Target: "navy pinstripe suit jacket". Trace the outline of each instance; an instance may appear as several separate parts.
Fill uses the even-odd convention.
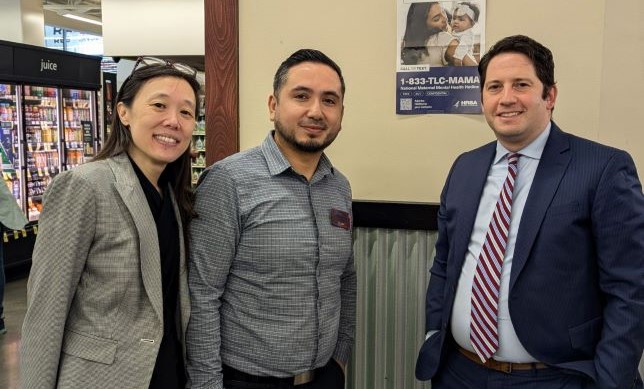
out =
[[[622,388],[641,387],[641,380],[637,379],[637,368],[644,345],[644,197],[633,161],[626,152],[565,133],[553,124],[523,212],[516,241],[510,284],[509,306],[512,322],[520,341],[529,353],[542,362],[589,376],[602,388]],[[426,298],[426,330],[440,330],[425,342],[420,350],[416,372],[417,378],[426,380],[434,376],[450,344],[449,323],[457,285],[489,167],[495,154],[496,141],[459,156],[453,165],[442,193],[438,218],[439,234],[436,246],[436,254]]]

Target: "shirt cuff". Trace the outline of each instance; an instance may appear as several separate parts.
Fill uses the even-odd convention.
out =
[[[432,331],[428,331],[426,335],[425,340],[426,341],[435,334],[439,332],[439,330],[430,330]]]
[[[350,357],[351,351],[351,344],[346,342],[342,342],[337,344],[333,354],[333,358],[345,365],[347,364]]]

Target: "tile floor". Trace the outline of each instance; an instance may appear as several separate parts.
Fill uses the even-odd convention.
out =
[[[28,269],[14,269],[7,272],[7,283],[5,288],[4,309],[5,323],[7,330],[6,335],[0,335],[0,389],[19,389],[19,355],[21,330],[22,324],[26,310],[26,305],[27,273]]]

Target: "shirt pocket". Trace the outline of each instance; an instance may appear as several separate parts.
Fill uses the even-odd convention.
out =
[[[353,219],[350,211],[342,208],[331,208],[318,225],[320,258],[330,261],[340,273],[343,271],[347,261],[351,258],[353,247],[352,230]],[[333,213],[344,215],[342,219],[333,220]]]

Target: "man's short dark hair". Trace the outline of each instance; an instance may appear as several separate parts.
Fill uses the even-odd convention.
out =
[[[320,51],[312,49],[300,49],[292,54],[284,61],[281,64],[275,73],[273,85],[273,94],[277,99],[281,88],[286,83],[289,69],[301,63],[308,62],[318,63],[326,65],[333,69],[337,74],[341,83],[341,87],[342,97],[344,97],[345,91],[345,84],[340,67],[326,55]]]
[[[529,58],[533,65],[537,76],[544,86],[542,94],[542,99],[546,98],[551,88],[556,84],[554,76],[554,62],[552,53],[549,49],[538,42],[526,36],[520,35],[514,35],[502,39],[493,45],[481,59],[478,66],[478,70],[480,77],[481,89],[485,85],[486,71],[491,59],[498,55],[506,53],[515,53],[522,54]]]

